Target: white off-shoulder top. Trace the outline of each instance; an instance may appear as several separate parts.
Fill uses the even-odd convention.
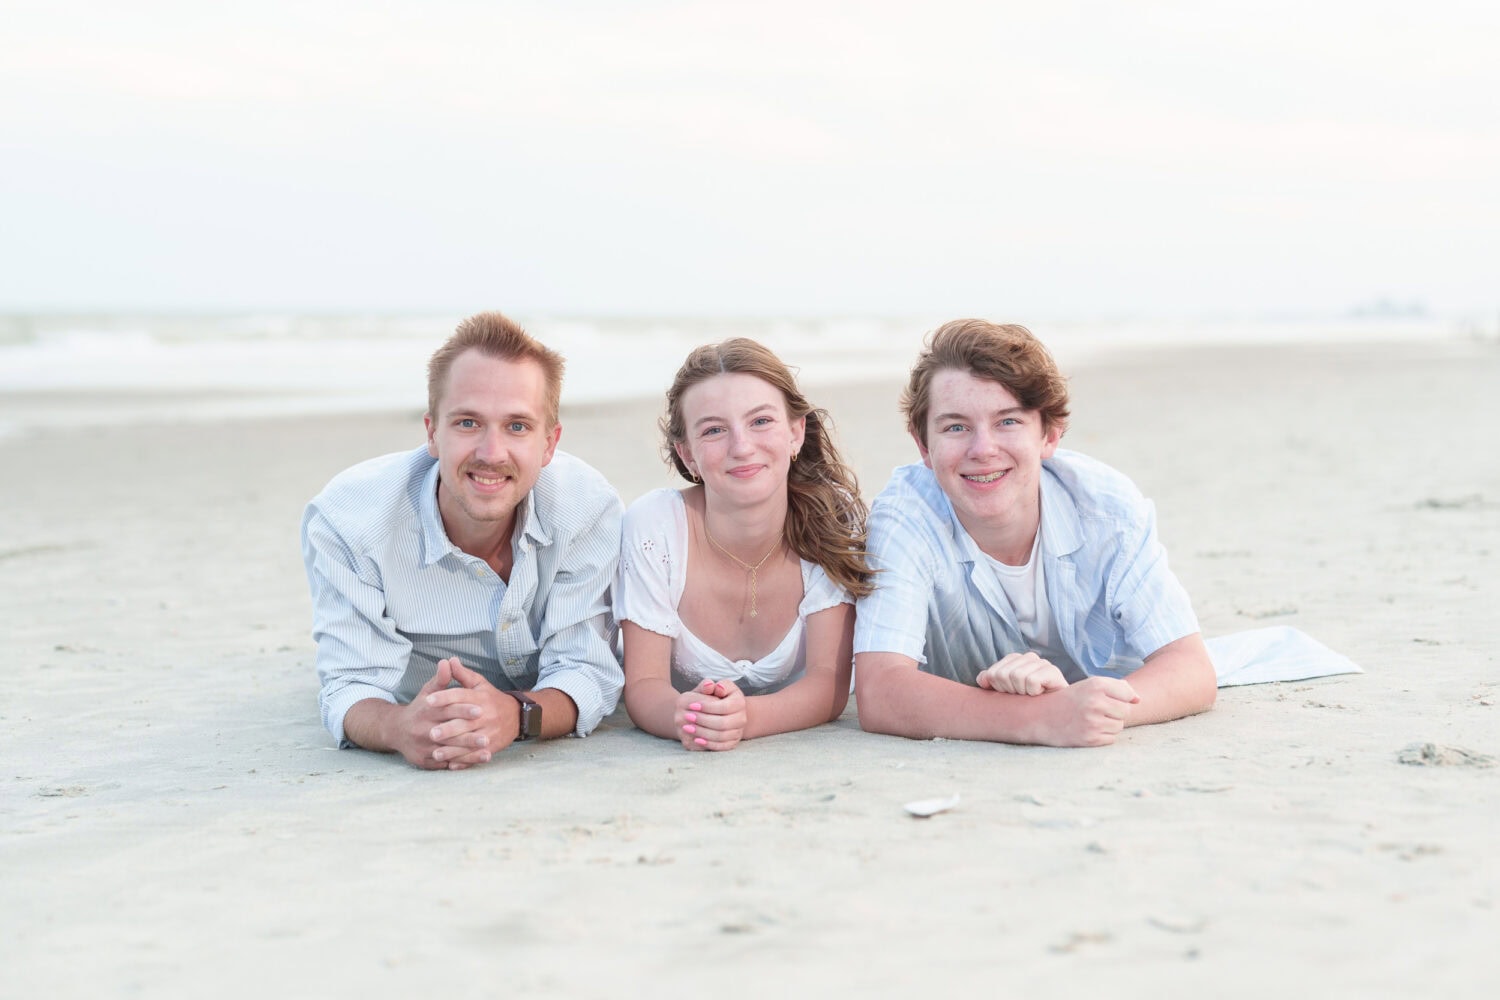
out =
[[[677,609],[685,588],[689,534],[685,501],[678,490],[666,488],[649,492],[630,505],[624,516],[620,556],[613,595],[613,610],[616,621],[631,621],[641,628],[672,638],[672,683],[677,690],[686,691],[706,679],[734,681],[746,694],[763,694],[778,690],[800,678],[805,670],[807,617],[853,599],[830,579],[820,565],[802,559],[803,596],[796,620],[777,647],[759,660],[731,660],[696,637],[681,621]]]

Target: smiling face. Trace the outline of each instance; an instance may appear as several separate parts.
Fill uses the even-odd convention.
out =
[[[547,424],[547,381],[541,366],[530,359],[500,359],[469,349],[454,359],[435,411],[425,416],[429,453],[440,462],[438,506],[451,541],[467,551],[466,541],[481,541],[502,531],[508,538],[516,508],[535,483],[542,468],[551,461],[561,432],[560,424]]]
[[[925,443],[914,434],[925,462],[952,503],[963,528],[988,552],[991,540],[1003,539],[1029,545],[1039,523],[1041,462],[1055,453],[1062,431],[1056,426],[1048,429],[1038,411],[1023,409],[1012,393],[999,382],[979,378],[965,370],[943,369],[932,376]]]
[[[754,375],[726,372],[693,384],[682,396],[681,406],[684,419],[684,439],[673,444],[681,460],[703,483],[705,490],[716,499],[747,506],[775,495],[785,496],[787,475],[793,457],[802,445],[806,418],[791,420],[781,391]]]

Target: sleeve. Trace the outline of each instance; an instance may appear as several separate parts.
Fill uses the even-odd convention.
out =
[[[641,497],[625,513],[621,534],[619,560],[614,593],[614,617],[618,622],[630,621],[642,628],[675,639],[680,633],[681,624],[673,596],[673,582],[687,554],[673,551],[677,533],[673,513],[662,501],[663,494],[657,492]]]
[[[587,736],[616,705],[623,685],[623,670],[615,652],[616,624],[611,615],[610,586],[617,566],[623,506],[614,490],[604,486],[581,518],[582,527],[568,539],[548,589],[541,629],[537,688],[560,689],[572,699],[578,712],[574,735]]]
[[[1167,553],[1157,537],[1154,504],[1142,499],[1137,521],[1121,535],[1117,556],[1111,568],[1107,596],[1110,612],[1126,652],[1143,660],[1172,641],[1199,631],[1199,625],[1188,594],[1168,565]]]
[[[344,736],[343,721],[348,710],[359,701],[375,697],[393,704],[413,647],[397,630],[394,621],[386,615],[386,602],[379,575],[373,564],[365,566],[331,520],[313,503],[304,512],[301,535],[303,557],[312,598],[313,614],[313,637],[317,645],[316,666],[320,684],[319,701],[323,724],[344,748],[352,746]]]
[[[816,564],[803,562],[807,568],[803,599],[799,607],[799,616],[804,620],[819,612],[844,603],[854,603],[854,599],[831,579],[823,568]]]
[[[895,652],[924,665],[927,617],[935,580],[933,557],[937,547],[891,504],[877,504],[867,523],[867,560],[874,571],[875,591],[858,601],[854,645],[854,652]]]

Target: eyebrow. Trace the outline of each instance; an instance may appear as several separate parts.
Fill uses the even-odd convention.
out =
[[[473,417],[487,420],[489,416],[481,411],[468,407],[457,407],[444,412],[444,418],[449,420],[459,418]],[[517,411],[495,418],[502,422],[518,420],[524,420],[534,422],[539,418],[535,415],[525,411]]]
[[[727,418],[713,415],[707,415],[694,422],[692,426],[695,428],[710,422],[727,422]],[[775,410],[774,404],[768,402],[759,405],[746,412],[745,416],[751,416],[765,410]]]
[[[968,414],[950,411],[933,415],[932,420],[937,421],[956,419],[965,420],[970,419]],[[994,411],[991,415],[996,417],[1027,412],[1025,407],[1017,406]]]

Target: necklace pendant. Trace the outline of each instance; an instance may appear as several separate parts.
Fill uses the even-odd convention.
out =
[[[758,616],[758,611],[752,610],[750,613],[750,617],[753,618]]]

